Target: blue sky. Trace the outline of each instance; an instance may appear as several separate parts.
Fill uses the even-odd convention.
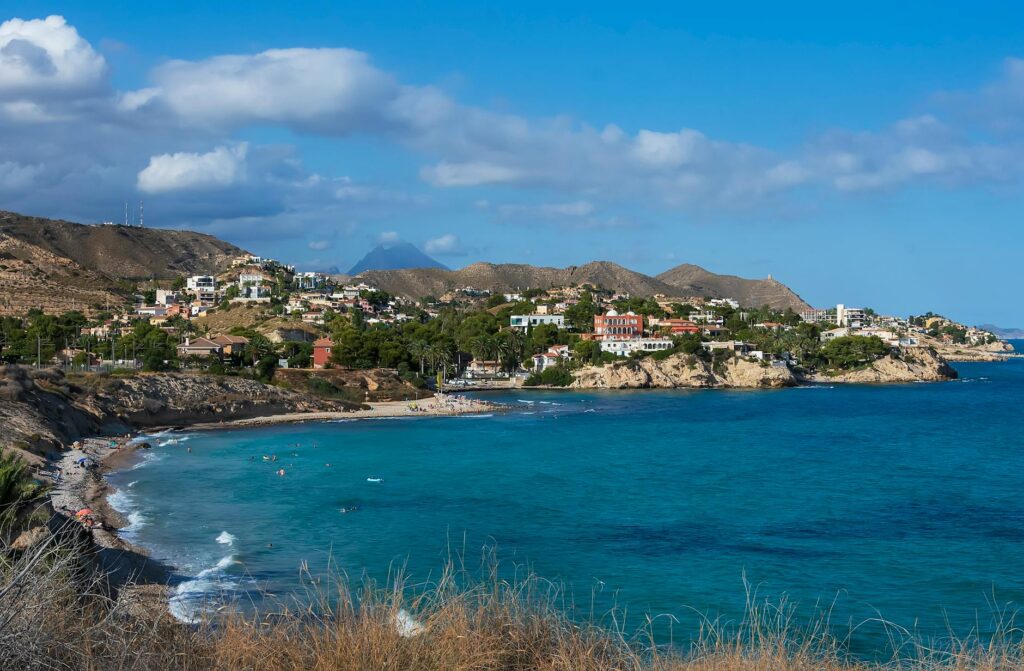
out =
[[[845,301],[895,313],[942,311],[965,321],[1024,325],[1024,304],[1017,297],[1017,262],[1024,249],[1021,190],[1024,173],[1024,9],[1010,2],[967,11],[962,3],[858,3],[839,10],[823,3],[703,3],[624,6],[618,3],[362,3],[264,2],[210,3],[18,2],[4,2],[0,45],[0,207],[87,222],[123,218],[124,200],[145,201],[147,225],[198,229],[307,268],[348,267],[379,239],[406,238],[454,268],[478,260],[564,266],[605,258],[653,274],[688,261],[718,272],[782,279],[815,306]]]

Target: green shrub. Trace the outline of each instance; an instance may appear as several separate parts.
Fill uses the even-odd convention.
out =
[[[567,386],[572,383],[574,379],[571,373],[563,367],[559,366],[555,366],[547,368],[541,372],[530,375],[524,383],[524,386]]]

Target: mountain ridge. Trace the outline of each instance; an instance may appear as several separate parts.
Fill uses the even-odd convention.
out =
[[[753,280],[731,275],[718,275],[693,264],[683,264],[654,277],[649,276],[609,261],[595,261],[586,264],[562,268],[533,266],[528,264],[500,264],[477,262],[456,270],[444,270],[433,268],[415,268],[367,271],[357,274],[366,281],[389,293],[415,299],[428,295],[440,295],[452,290],[469,286],[494,291],[508,291],[588,284],[640,296],[659,294],[682,297],[693,296],[716,298],[736,298],[742,305],[753,307],[769,304],[772,308],[802,310],[810,306],[787,286],[773,279]]]

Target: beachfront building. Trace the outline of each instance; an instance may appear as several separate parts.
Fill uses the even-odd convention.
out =
[[[728,341],[722,341],[702,342],[701,345],[706,351],[713,352],[721,350],[731,351],[737,354],[744,355],[753,350],[751,345],[743,341],[730,340]]]
[[[561,364],[567,361],[571,357],[568,345],[554,345],[546,352],[533,355],[534,372],[541,372],[547,368]]]
[[[564,328],[564,316],[557,314],[531,314],[529,315],[512,315],[510,318],[510,328],[517,330],[524,330],[543,324],[550,324],[555,326],[560,329]]]
[[[321,338],[313,342],[313,347],[312,360],[314,369],[322,369],[326,367],[330,359],[334,344],[330,338]]]
[[[638,315],[631,311],[620,315],[616,310],[612,309],[603,315],[594,315],[594,335],[597,340],[630,340],[641,337],[643,333],[643,315]]]
[[[675,345],[671,339],[663,338],[644,338],[621,339],[605,339],[601,341],[600,346],[602,352],[608,352],[620,357],[624,357],[638,351],[653,352],[670,349]]]

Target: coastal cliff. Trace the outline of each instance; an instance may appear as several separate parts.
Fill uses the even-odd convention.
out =
[[[358,405],[341,400],[328,400],[244,378],[195,374],[155,373],[118,377],[98,375],[67,377],[58,369],[35,370],[18,366],[0,368],[0,422],[6,428],[0,438],[0,448],[17,447],[38,458],[50,450],[87,436],[119,434],[142,427],[216,422],[285,413],[352,410]]]
[[[713,363],[691,355],[679,354],[660,360],[649,357],[637,360],[629,360],[601,366],[590,366],[574,373],[572,388],[584,389],[693,388],[777,388],[793,386],[803,383],[841,382],[870,384],[949,380],[957,378],[957,373],[939,353],[928,347],[900,349],[863,367],[850,370],[801,375],[786,367],[765,365],[757,361],[736,357],[723,362]]]
[[[738,358],[715,364],[700,359],[692,355],[677,354],[659,361],[652,357],[584,368],[574,374],[573,388],[590,389],[677,388],[777,388],[797,385],[798,380],[791,370],[785,367],[764,366],[759,362]]]
[[[958,378],[958,374],[947,362],[945,358],[929,347],[904,348],[895,353],[879,359],[864,367],[838,373],[819,373],[809,379],[816,382],[871,383],[899,383],[923,381],[944,381]]]

